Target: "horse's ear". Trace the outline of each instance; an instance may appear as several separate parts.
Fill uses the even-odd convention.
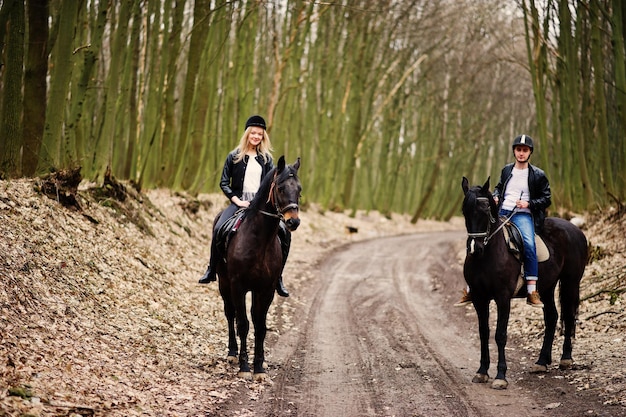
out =
[[[282,172],[284,170],[285,166],[285,159],[283,154],[279,159],[278,161],[277,170],[278,172]]]
[[[299,169],[300,165],[300,158],[299,156],[292,166],[296,171]]]
[[[465,195],[468,192],[469,188],[469,183],[468,179],[464,176],[462,180],[461,186]]]
[[[482,188],[483,191],[489,191],[490,183],[490,176],[489,176],[486,181]]]

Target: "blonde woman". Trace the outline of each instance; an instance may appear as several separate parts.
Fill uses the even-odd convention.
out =
[[[245,131],[238,146],[228,154],[223,169],[220,182],[221,189],[231,203],[220,215],[216,224],[215,230],[219,230],[226,220],[233,216],[238,209],[248,207],[266,174],[273,169],[272,149],[270,139],[267,133],[265,120],[260,115],[253,115],[246,120]],[[211,247],[211,258],[207,270],[198,283],[205,284],[216,280],[216,275],[214,261],[214,254],[217,249],[214,244],[216,236],[213,236]],[[286,261],[289,250],[291,238],[290,233],[281,221],[279,236],[283,253],[283,268]],[[289,293],[284,286],[281,275],[276,289],[279,296],[288,297]]]

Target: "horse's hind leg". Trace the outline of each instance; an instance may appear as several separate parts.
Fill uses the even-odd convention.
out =
[[[225,315],[227,320],[228,328],[228,351],[227,360],[231,363],[235,363],[237,359],[238,346],[236,337],[235,326],[236,314],[231,292],[230,289],[228,280],[223,278],[220,275],[219,285],[219,289],[223,302]]]
[[[270,291],[266,291],[262,293],[255,292],[252,299],[252,317],[254,328],[255,349],[253,365],[254,375],[254,379],[258,381],[266,380],[266,372],[264,362],[264,343],[267,331],[266,319],[268,311],[274,296],[274,290],[272,287]]]
[[[237,361],[238,346],[235,329],[235,309],[233,304],[231,300],[224,299],[224,310],[228,325],[228,350],[227,361],[233,363]]]
[[[563,370],[571,368],[573,364],[572,350],[573,350],[572,340],[575,336],[576,318],[578,313],[579,301],[580,297],[579,292],[579,281],[574,284],[562,286],[560,295],[561,305],[561,312],[564,329],[564,338],[562,355],[560,361],[559,368]]]

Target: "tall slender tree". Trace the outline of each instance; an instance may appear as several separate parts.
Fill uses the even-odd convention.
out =
[[[62,140],[65,118],[65,110],[67,103],[67,98],[74,67],[73,54],[75,23],[77,19],[79,2],[60,2],[60,8],[53,13],[54,20],[58,20],[57,35],[52,51],[53,71],[50,78],[50,82],[46,120],[40,153],[40,159],[37,172],[44,172],[51,169],[60,169],[64,167],[70,167],[78,161],[69,161],[61,157]]]
[[[48,67],[48,27],[49,9],[48,0],[28,0],[26,4],[28,19],[28,37],[26,59],[24,69],[24,85],[23,120],[27,121],[23,125],[23,146],[22,175],[31,176],[35,174],[38,162],[40,148],[44,130],[47,99],[47,84],[46,80]]]
[[[7,1],[0,10],[0,22],[9,23],[0,27],[1,32],[8,26],[6,41],[7,45],[5,67],[3,71],[3,87],[0,105],[0,176],[4,174],[10,177],[21,176],[21,160],[20,155],[23,144],[20,120],[22,116],[22,83],[23,77],[25,16],[24,3],[20,1]]]

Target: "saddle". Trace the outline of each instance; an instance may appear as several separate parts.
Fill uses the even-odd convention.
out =
[[[221,227],[214,232],[215,246],[218,251],[222,254],[225,254],[229,242],[232,237],[237,231],[241,225],[245,217],[246,212],[244,208],[240,208],[229,218],[223,223]]]
[[[525,289],[525,283],[523,269],[523,259],[524,247],[521,233],[515,224],[508,221],[503,229],[504,238],[507,244],[509,251],[514,254],[517,259],[521,264],[514,297],[525,297],[526,295],[525,291],[520,293],[520,290]],[[549,260],[549,251],[543,240],[539,235],[535,234],[536,249],[538,262],[543,262]]]

